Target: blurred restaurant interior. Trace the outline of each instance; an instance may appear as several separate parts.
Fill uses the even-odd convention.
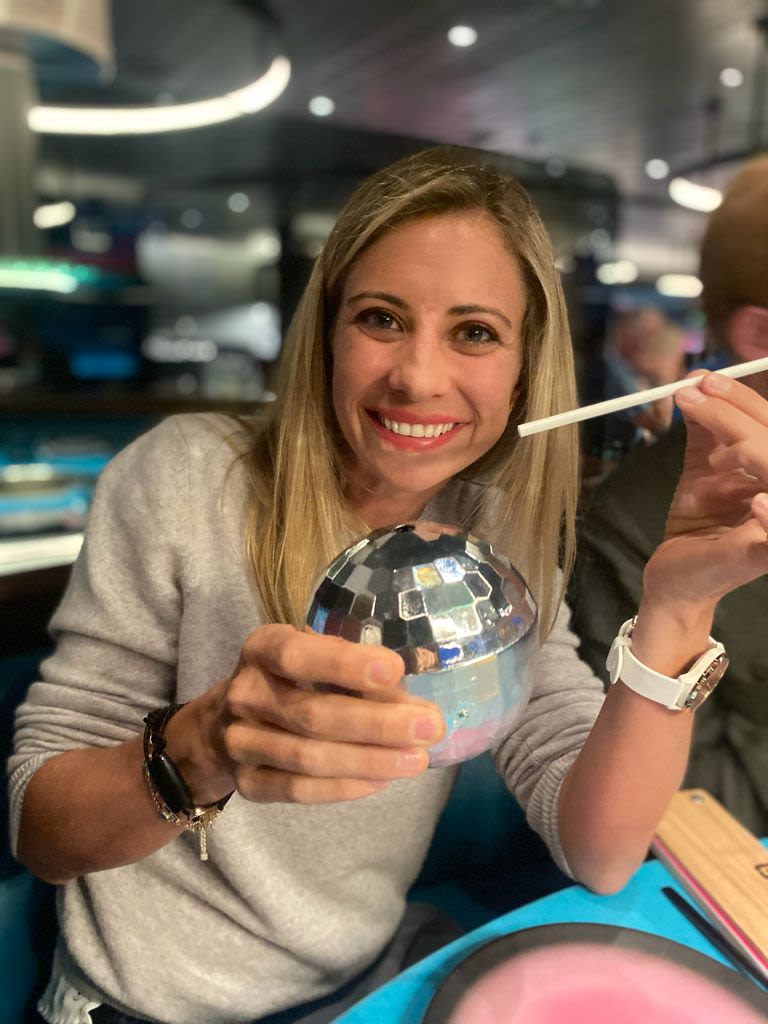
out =
[[[354,186],[373,170],[431,143],[477,147],[517,175],[531,192],[551,232],[569,303],[583,403],[605,395],[603,350],[613,317],[651,307],[680,329],[687,366],[719,358],[706,349],[698,298],[697,249],[707,212],[718,204],[721,187],[749,154],[768,147],[768,8],[763,0],[559,0],[387,2],[216,0],[2,0],[0,7],[0,639],[6,666],[35,654],[46,645],[45,627],[80,543],[95,478],[113,453],[160,418],[175,412],[210,408],[246,412],[273,397],[282,332],[336,213]],[[624,448],[599,420],[583,438],[584,468],[599,477]]]
[[[96,482],[111,456],[168,415],[205,410],[248,416],[276,397],[282,336],[342,204],[370,172],[435,143],[471,147],[515,175],[529,191],[551,235],[568,306],[581,405],[677,379],[694,367],[715,368],[733,360],[709,338],[700,304],[699,248],[709,212],[717,209],[728,181],[752,155],[768,151],[768,0],[362,0],[0,0],[0,751],[11,750],[14,712],[52,646],[48,626],[80,549]],[[4,838],[0,846],[2,894],[0,1023],[21,1024],[15,1012],[41,984],[53,943],[28,937],[50,917],[49,895],[21,870]],[[606,479],[629,450],[655,443],[657,426],[621,413],[581,425],[583,495]],[[527,874],[514,899],[528,900],[568,881],[521,843]],[[504,835],[507,809],[495,819],[475,798],[472,778],[459,793],[462,850],[475,841],[469,810],[484,816],[483,827]],[[0,787],[0,819],[9,820],[6,786]],[[498,887],[492,871],[482,868],[484,885]],[[629,350],[648,357],[632,365]]]

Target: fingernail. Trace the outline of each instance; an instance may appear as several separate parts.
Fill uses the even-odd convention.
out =
[[[397,764],[398,770],[411,774],[415,774],[424,770],[428,764],[428,760],[423,750],[417,750],[413,751],[406,751],[399,754],[397,760]]]
[[[679,390],[677,397],[683,403],[698,404],[706,400],[706,397],[697,386],[687,386]]]
[[[733,387],[733,381],[729,378],[721,374],[713,373],[706,378],[707,386],[711,391],[720,394],[725,394]]]
[[[410,731],[411,737],[416,740],[433,740],[437,738],[440,730],[440,724],[435,716],[419,717],[412,723]]]
[[[389,662],[383,659],[371,661],[368,666],[365,672],[366,681],[372,685],[381,686],[389,684],[392,680],[393,675],[391,666]]]
[[[768,494],[765,493],[761,493],[754,496],[753,500],[753,504],[757,506],[763,513],[768,513]]]

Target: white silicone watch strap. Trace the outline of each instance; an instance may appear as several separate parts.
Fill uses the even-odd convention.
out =
[[[631,647],[632,634],[636,619],[630,619],[623,624],[610,650],[606,664],[612,684],[620,680],[630,689],[648,699],[665,706],[668,710],[680,711],[690,703],[690,695],[714,660],[720,655],[724,656],[724,647],[709,636],[711,646],[705,654],[695,661],[688,671],[675,678],[658,673],[641,662],[632,654]],[[718,676],[714,681],[713,686],[717,683]]]
[[[623,683],[639,695],[665,705],[670,710],[681,710],[683,702],[691,688],[691,682],[663,675],[641,663],[632,653],[629,642],[621,649],[621,665],[618,677]]]

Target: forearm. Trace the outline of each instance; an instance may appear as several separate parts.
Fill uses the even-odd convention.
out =
[[[566,858],[577,879],[596,891],[611,892],[620,889],[645,858],[656,828],[671,799],[682,782],[687,763],[694,715],[688,711],[672,711],[635,693],[619,683],[612,687],[587,741],[564,781],[559,804],[560,832]],[[640,608],[632,645],[633,652],[644,664],[667,676],[678,676],[707,646],[711,610],[701,609],[680,617],[669,614],[659,606],[646,601]]]
[[[49,759],[32,777],[25,791],[18,842],[18,859],[34,874],[51,883],[59,884],[88,872],[125,865],[140,860],[174,839],[179,833],[179,828],[162,820],[158,814],[142,775],[142,740],[138,737],[114,747],[72,750]]]
[[[23,803],[18,844],[18,859],[34,874],[57,885],[89,872],[121,866],[139,861],[178,837],[182,827],[162,820],[143,775],[143,737],[139,736],[112,747],[71,750],[46,761],[28,783]],[[225,794],[229,781],[214,772],[202,731],[209,715],[209,703],[201,700],[185,706],[168,724],[168,751],[180,767],[199,802],[209,802]],[[205,775],[210,781],[211,800],[199,782]]]

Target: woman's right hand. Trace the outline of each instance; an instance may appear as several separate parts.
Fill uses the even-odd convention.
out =
[[[350,642],[285,625],[268,625],[257,628],[245,641],[235,673],[208,693],[208,734],[217,767],[202,784],[187,779],[197,800],[211,803],[233,788],[251,801],[316,803],[357,799],[379,791],[394,779],[418,775],[428,767],[427,748],[442,739],[446,728],[438,706],[410,694],[399,684],[405,670],[401,658],[389,649]]]

